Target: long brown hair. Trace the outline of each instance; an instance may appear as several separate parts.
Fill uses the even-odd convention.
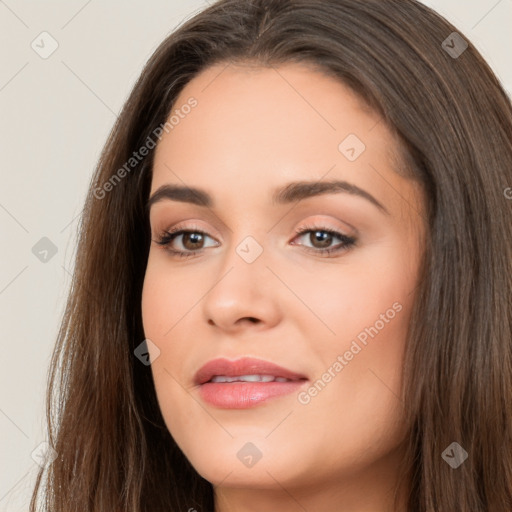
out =
[[[58,457],[39,473],[29,509],[33,512],[42,490],[44,510],[55,512],[213,511],[213,486],[197,474],[167,431],[156,398],[150,368],[133,355],[144,338],[141,317],[141,293],[150,243],[149,221],[145,205],[149,192],[154,151],[126,167],[128,161],[167,120],[184,85],[211,64],[234,62],[270,66],[294,62],[308,63],[348,85],[376,111],[401,142],[401,166],[422,183],[428,199],[428,239],[407,340],[403,393],[408,432],[402,480],[407,489],[408,510],[419,512],[492,512],[512,510],[512,199],[512,117],[511,103],[495,75],[472,44],[445,19],[416,0],[220,0],[184,23],[161,44],[148,61],[109,136],[92,180],[81,221],[73,283],[52,359],[47,394],[48,440]],[[447,462],[443,452],[455,442],[467,452],[467,459],[456,468]]]

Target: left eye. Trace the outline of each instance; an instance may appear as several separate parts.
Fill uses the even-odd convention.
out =
[[[297,231],[299,238],[309,234],[308,240],[312,243],[312,247],[305,246],[308,250],[317,249],[312,252],[323,254],[327,254],[344,251],[355,245],[356,239],[333,230],[319,227],[307,227],[307,228]],[[330,247],[336,237],[342,242],[334,247]]]

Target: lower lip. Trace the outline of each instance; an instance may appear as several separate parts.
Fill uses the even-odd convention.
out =
[[[201,385],[199,391],[200,395],[205,402],[218,407],[230,409],[243,409],[252,407],[273,398],[296,392],[305,384],[305,380],[281,382],[248,382],[214,383],[210,382]]]

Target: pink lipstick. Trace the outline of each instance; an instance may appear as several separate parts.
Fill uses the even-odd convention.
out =
[[[217,407],[232,409],[242,409],[252,407],[269,399],[289,394],[298,391],[308,379],[303,375],[264,360],[251,358],[243,358],[233,361],[223,358],[218,358],[207,363],[195,374],[195,383],[200,386],[199,391],[201,398],[206,402]]]

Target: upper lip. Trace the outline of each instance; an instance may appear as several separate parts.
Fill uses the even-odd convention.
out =
[[[224,358],[217,358],[208,362],[199,369],[195,375],[195,383],[199,385],[208,382],[213,377],[217,375],[228,376],[232,377],[246,375],[269,375],[277,377],[283,377],[292,380],[300,380],[307,379],[305,375],[300,374],[265,360],[253,358],[243,358],[235,360],[231,360]]]

